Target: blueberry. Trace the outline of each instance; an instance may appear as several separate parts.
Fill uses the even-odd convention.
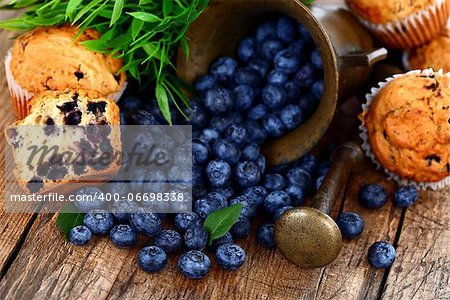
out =
[[[416,187],[412,186],[404,186],[395,191],[394,196],[394,204],[399,207],[405,208],[410,206],[414,204],[417,200],[419,195],[418,194]]]
[[[209,181],[213,187],[221,187],[225,186],[229,183],[231,178],[232,172],[230,165],[225,161],[221,160],[213,160],[208,163],[208,164],[206,168],[206,175]]]
[[[286,186],[286,182],[283,176],[279,174],[273,173],[269,173],[264,176],[264,180],[263,183],[266,189],[270,191],[280,190],[284,189]]]
[[[284,49],[284,45],[283,44],[280,40],[276,39],[266,39],[261,45],[259,49],[259,54],[261,58],[268,61],[272,61],[275,57],[277,53]]]
[[[229,80],[231,78],[235,71],[238,65],[236,61],[233,58],[229,57],[222,57],[214,61],[210,68],[210,72],[217,80],[221,82],[225,82]]]
[[[323,70],[323,66],[322,57],[320,52],[319,49],[314,49],[311,53],[311,61],[315,68],[320,69],[318,70]]]
[[[287,82],[288,76],[286,73],[278,69],[273,69],[269,74],[267,80],[269,84],[279,85],[283,85]]]
[[[299,68],[300,66],[300,57],[294,52],[288,49],[281,51],[277,53],[274,59],[274,63],[275,67],[289,74],[295,73]]]
[[[289,183],[294,184],[300,185],[305,191],[309,191],[313,189],[312,184],[312,179],[310,173],[309,173],[300,167],[296,166],[288,170],[286,176],[289,182]]]
[[[189,174],[184,173],[180,173],[178,169],[182,170],[186,168],[185,166],[182,165],[178,166],[174,166],[168,171],[167,178],[165,173],[161,170],[157,170],[149,171],[146,176],[146,182],[143,188],[143,192],[150,193],[164,193],[168,188],[168,178],[179,180],[191,178],[191,170],[189,170]],[[153,205],[148,200],[144,200],[143,203],[144,205],[148,204]],[[176,186],[181,188],[180,184]]]
[[[224,187],[222,188],[223,192],[218,191],[214,191],[207,193],[206,198],[217,203],[220,208],[223,208],[229,206],[226,204],[228,204],[227,200],[228,198],[223,194],[227,192],[225,190],[226,188]]]
[[[188,119],[189,119],[189,123],[195,127],[203,128],[207,123],[207,116],[205,110],[201,105],[201,104],[194,100],[193,100],[191,101],[190,102],[190,109],[187,113]]]
[[[301,110],[299,106],[294,104],[291,104],[286,106],[282,109],[280,114],[280,118],[285,127],[289,130],[292,130],[298,127],[299,127],[303,120],[303,118]]]
[[[286,43],[290,43],[294,41],[296,34],[296,23],[293,19],[286,17],[282,17],[277,23],[277,35],[282,41]]]
[[[87,227],[83,225],[79,225],[71,229],[69,233],[69,238],[71,242],[78,246],[82,246],[87,244],[91,239],[92,238],[92,234],[91,230]]]
[[[291,200],[289,196],[286,192],[282,191],[273,191],[268,195],[264,201],[264,207],[268,213],[273,214],[277,211],[276,210],[282,207],[291,205]]]
[[[248,188],[243,191],[242,195],[245,196],[250,199],[251,202],[254,203],[257,208],[261,207],[263,205],[264,201],[268,194],[268,192],[266,188],[262,186],[254,186]]]
[[[184,240],[185,248],[188,250],[202,250],[206,245],[208,241],[208,235],[207,231],[202,227],[204,226],[190,226],[184,234]]]
[[[311,86],[314,82],[315,73],[314,68],[311,64],[305,64],[305,65],[301,67],[295,76],[295,82],[301,87],[307,87]]]
[[[301,57],[303,57],[303,54],[305,50],[306,46],[305,41],[302,39],[300,39],[295,41],[289,45],[289,49],[294,52]]]
[[[177,232],[173,230],[162,230],[154,239],[153,243],[157,246],[161,248],[166,253],[171,253],[176,251],[181,248],[182,244],[182,239],[181,235]]]
[[[202,221],[198,215],[196,213],[192,212],[186,212],[184,213],[180,213],[175,216],[174,223],[175,225],[178,229],[179,230],[184,233],[189,227],[197,225],[202,225]]]
[[[133,228],[139,233],[141,233],[147,236],[152,237],[156,236],[161,230],[161,221],[159,217],[155,214],[147,212],[149,213],[132,213],[130,216],[130,223]]]
[[[317,166],[317,159],[314,155],[307,153],[309,154],[306,154],[295,163],[295,167],[296,167],[300,168],[304,170],[308,173],[310,174],[314,174],[316,170]]]
[[[262,224],[258,229],[256,235],[258,242],[263,246],[267,248],[274,248],[275,246],[274,233],[274,225],[272,224]]]
[[[298,24],[298,25],[297,29],[299,34],[303,39],[306,43],[312,43],[314,42],[309,32],[303,24]]]
[[[362,186],[359,191],[358,197],[360,202],[366,207],[372,209],[376,209],[382,207],[386,203],[388,199],[388,195],[386,189],[382,186],[378,184],[368,184]]]
[[[163,269],[167,263],[167,256],[163,249],[159,247],[155,246],[149,246],[140,250],[138,258],[138,264],[144,271],[149,272],[157,272]]]
[[[239,43],[238,47],[238,51],[237,49],[238,56],[241,61],[248,61],[253,58],[256,57],[257,53],[257,45],[256,41],[254,37],[247,37],[243,39]]]
[[[231,124],[239,124],[243,122],[243,118],[244,118],[242,113],[238,111],[234,111],[229,114],[231,120]]]
[[[233,238],[230,232],[225,233],[223,236],[212,241],[212,246],[215,251],[219,246],[220,246],[224,244],[233,243]]]
[[[178,262],[178,266],[180,270],[183,274],[189,278],[194,279],[200,279],[204,277],[208,274],[211,265],[210,260],[208,256],[201,252],[196,250],[192,250],[185,253],[181,255]]]
[[[285,190],[285,191],[290,197],[293,206],[300,206],[304,204],[305,198],[305,192],[301,185],[293,184],[289,184],[289,185]]]
[[[257,210],[256,204],[251,201],[247,196],[241,195],[240,196],[230,199],[229,203],[230,205],[231,206],[238,203],[242,204],[242,208],[241,213],[240,215],[249,219],[253,218],[256,214],[256,210]]]
[[[283,106],[284,106],[287,100],[285,91],[284,90],[282,86],[270,84],[263,89],[262,94],[262,101],[268,108],[275,109],[279,109]]]
[[[142,105],[142,103],[141,99],[137,97],[127,96],[122,98],[121,98],[118,103],[120,110],[126,113],[136,111],[140,109]]]
[[[258,158],[260,154],[260,147],[255,143],[249,143],[243,148],[242,153],[242,157],[244,160],[251,161],[256,161]]]
[[[261,77],[261,80],[266,76],[269,71],[270,66],[268,62],[264,60],[258,59],[251,59],[253,60],[249,61],[247,67],[250,69],[257,71]],[[255,95],[258,95],[257,89],[255,92]]]
[[[244,263],[246,259],[246,255],[245,252],[239,245],[231,243],[227,243],[222,245],[217,248],[216,253],[216,257],[217,261],[221,267],[225,270],[236,270],[240,268]]]
[[[266,105],[262,103],[260,103],[251,107],[250,108],[247,113],[247,118],[250,120],[259,120],[266,116],[268,113],[268,109]]]
[[[234,192],[234,191],[233,187],[229,186],[226,187],[216,188],[213,189],[213,192],[215,192],[219,193],[227,199],[228,199],[233,196]]]
[[[192,140],[192,159],[194,164],[202,164],[208,161],[209,157],[210,150],[208,144],[203,141],[203,140],[197,138]]]
[[[213,148],[213,152],[216,158],[220,159],[230,164],[235,164],[239,161],[240,157],[241,154],[239,149],[235,146],[235,144],[227,140],[223,139],[219,139],[214,143]]]
[[[280,119],[275,115],[274,114],[270,114],[263,118],[262,123],[263,127],[267,133],[268,136],[273,137],[279,137],[283,135],[285,133],[286,129],[284,125]]]
[[[205,220],[211,212],[215,211],[220,209],[221,207],[217,201],[212,200],[208,198],[203,198],[195,201],[194,206],[194,212],[203,220]]]
[[[205,97],[205,108],[211,113],[217,115],[223,114],[231,110],[233,106],[233,101],[231,92],[227,88],[218,87],[207,91]]]
[[[216,80],[214,76],[210,75],[204,75],[206,76],[202,76],[196,79],[195,84],[195,88],[198,93],[203,94],[207,91],[214,88],[216,85]]]
[[[198,137],[199,138],[204,141],[208,143],[214,142],[215,141],[220,138],[220,134],[217,130],[209,128],[204,128],[200,133]]]
[[[379,241],[373,244],[369,247],[368,254],[368,259],[371,265],[376,268],[382,268],[382,269],[390,267],[393,263],[396,257],[396,251],[394,247],[388,243]]]
[[[247,141],[247,135],[245,126],[235,124],[231,124],[226,130],[225,133],[225,137],[229,140],[237,145],[241,145]]]
[[[110,232],[110,236],[111,240],[117,247],[126,248],[130,247],[136,244],[137,240],[137,235],[134,229],[129,225],[125,225],[121,224],[123,225],[118,225],[112,228]]]
[[[274,215],[274,221],[278,220],[281,216],[284,213],[288,210],[294,207],[290,206],[285,206],[283,207],[282,207],[276,210],[275,214]]]
[[[234,88],[233,92],[234,104],[234,109],[240,111],[246,110],[251,107],[255,97],[254,89],[250,86],[246,85],[239,85]]]
[[[343,212],[339,214],[336,220],[336,224],[337,224],[342,234],[343,238],[349,239],[353,239],[359,236],[363,232],[364,228],[364,222],[361,216],[355,213],[351,212]]]
[[[102,209],[105,203],[101,200],[103,192],[97,187],[92,187],[82,187],[75,192],[76,201],[75,199],[75,206],[81,211],[85,213],[95,209]]]
[[[251,224],[250,220],[246,217],[244,216],[240,216],[235,224],[231,227],[230,232],[232,234],[233,238],[240,239],[244,238],[250,234],[251,228]]]
[[[266,167],[266,160],[264,156],[265,155],[260,154],[256,162],[256,163],[258,166],[261,172],[261,174],[264,174]]]
[[[212,127],[212,128],[220,133],[223,133],[226,129],[227,127],[231,125],[233,121],[230,116],[213,116],[210,121],[210,127]]]
[[[253,162],[249,161],[244,161],[242,162],[238,162],[236,166],[235,173],[235,175],[236,181],[239,186],[244,188],[252,186],[256,184],[257,184],[260,179],[261,175],[261,172],[257,164]]]
[[[130,113],[128,117],[130,121],[133,125],[157,125],[158,123],[153,115],[149,112],[145,110],[138,110],[138,111]]]
[[[258,41],[262,41],[268,38],[271,38],[276,37],[277,33],[277,27],[275,22],[265,22],[263,23],[257,27],[256,32],[256,38]]]
[[[109,233],[114,224],[113,218],[112,214],[109,213],[103,210],[92,210],[84,216],[84,225],[89,228],[92,233],[96,235],[105,235]]]
[[[313,95],[309,93],[308,94],[302,95],[302,97],[300,99],[299,105],[302,111],[304,112],[305,118],[311,116],[313,112],[314,112],[320,101],[320,99],[318,99]]]
[[[260,124],[251,121],[246,124],[247,131],[247,135],[250,142],[253,142],[259,145],[263,143],[267,138],[267,134]]]
[[[288,81],[284,86],[284,88],[288,102],[292,102],[300,100],[301,92],[299,85],[294,81]]]
[[[322,98],[324,90],[324,83],[323,79],[316,81],[311,87],[311,92],[316,98],[320,100]]]
[[[245,68],[240,68],[236,71],[234,76],[235,82],[236,84],[241,85],[258,86],[262,80],[260,73],[256,70],[249,67],[243,67]]]

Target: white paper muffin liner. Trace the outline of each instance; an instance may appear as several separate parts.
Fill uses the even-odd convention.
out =
[[[390,180],[395,180],[400,186],[408,185],[412,185],[421,190],[429,189],[433,190],[437,190],[441,189],[450,184],[450,176],[438,182],[419,182],[411,180],[406,179],[390,171],[383,167],[377,159],[371,148],[370,142],[369,141],[367,129],[364,123],[359,126],[360,132],[360,136],[363,141],[362,148],[368,158],[369,157],[374,163],[378,169],[383,169],[388,176]],[[387,84],[397,78],[408,75],[415,74],[422,74],[427,76],[434,75],[444,76],[443,69],[436,72],[431,69],[427,69],[425,70],[415,70],[402,74],[398,74],[388,78],[383,82],[379,83],[377,88],[372,88],[370,93],[366,95],[366,103],[362,105],[363,112],[366,113],[368,112],[373,101],[380,90],[384,88]],[[444,75],[450,77],[450,72]]]
[[[10,49],[6,55],[4,62],[7,83],[11,98],[16,111],[16,115],[19,120],[24,118],[29,114],[28,107],[28,103],[32,97],[33,97],[34,93],[28,91],[24,88],[15,80],[11,70],[10,65],[12,57],[12,53]],[[115,101],[116,102],[120,99],[127,86],[127,82],[125,81],[117,92],[108,94],[106,97]]]
[[[376,24],[369,21],[358,16],[361,22],[368,28],[383,42],[392,48],[401,49],[405,50],[425,44],[431,40],[440,33],[445,26],[449,18],[449,7],[448,0],[435,0],[435,4],[430,6],[403,19],[383,24]]]

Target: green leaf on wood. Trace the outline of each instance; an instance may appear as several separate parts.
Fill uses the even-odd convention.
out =
[[[86,214],[82,213],[73,213],[78,210],[73,203],[68,203],[70,204],[65,205],[62,209],[58,215],[57,220],[57,226],[58,230],[65,234],[67,240],[70,230],[76,226],[84,224],[83,223],[84,215]]]
[[[225,235],[236,222],[240,215],[243,206],[240,202],[233,205],[213,212],[207,217],[203,225],[205,229],[209,235],[209,239],[208,244],[211,245],[213,240],[217,239]]]

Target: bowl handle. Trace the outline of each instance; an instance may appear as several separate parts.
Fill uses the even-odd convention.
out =
[[[354,67],[369,67],[378,62],[386,59],[388,55],[388,51],[384,48],[378,48],[378,49],[361,52],[355,52],[339,57],[338,62],[339,69]]]

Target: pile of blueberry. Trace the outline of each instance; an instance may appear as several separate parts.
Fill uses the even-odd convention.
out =
[[[199,98],[193,104],[191,123],[195,129],[208,127],[222,134],[232,124],[241,124],[248,130],[248,140],[260,144],[268,138],[277,138],[298,127],[303,123],[313,114],[321,100],[324,88],[322,59],[319,51],[305,27],[289,17],[282,17],[275,20],[262,23],[256,29],[254,34],[246,37],[239,43],[237,51],[237,60],[227,56],[218,58],[210,67],[209,73],[197,79],[195,87],[198,92]]]

